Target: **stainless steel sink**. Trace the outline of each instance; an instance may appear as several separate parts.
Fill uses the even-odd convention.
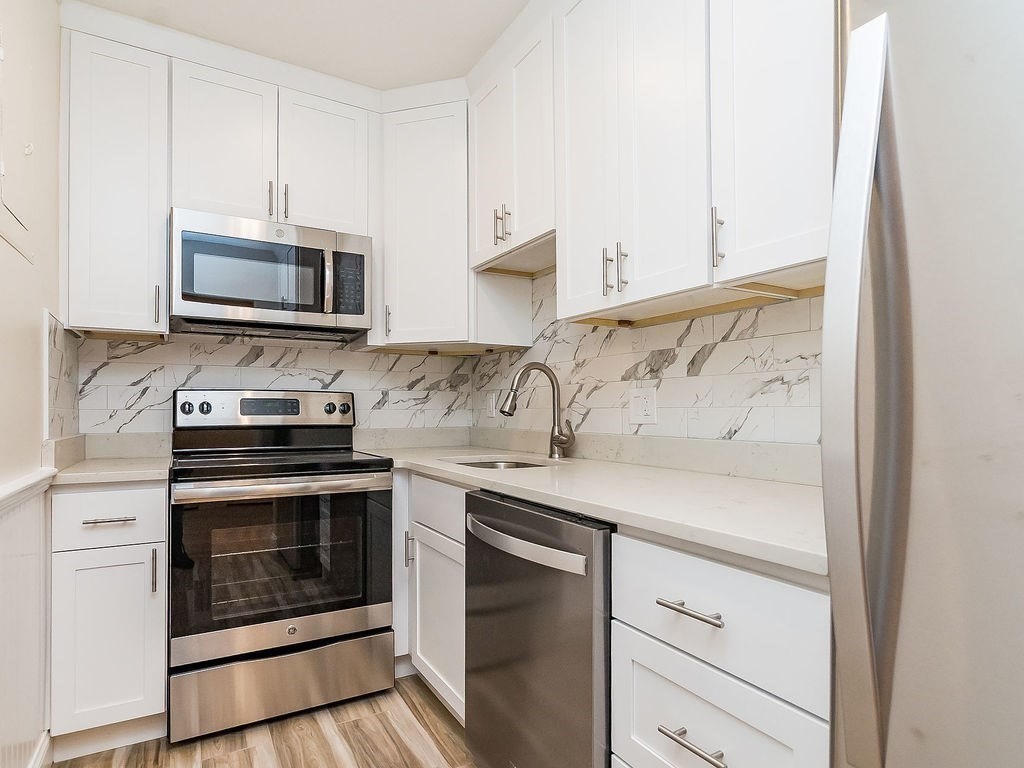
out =
[[[476,461],[472,462],[459,462],[464,466],[479,468],[504,470],[506,469],[529,468],[541,467],[546,465],[522,461]]]

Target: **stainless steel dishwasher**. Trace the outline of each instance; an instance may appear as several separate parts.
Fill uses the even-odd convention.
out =
[[[484,492],[467,493],[466,600],[466,736],[478,768],[608,768],[609,752],[610,525]]]

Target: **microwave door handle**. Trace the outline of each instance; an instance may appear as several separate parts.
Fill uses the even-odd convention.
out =
[[[333,314],[335,309],[334,304],[334,255],[325,251],[322,254],[323,303],[322,310],[324,314]]]

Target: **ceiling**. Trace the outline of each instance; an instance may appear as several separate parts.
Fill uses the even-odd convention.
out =
[[[87,0],[92,4],[228,45],[380,89],[387,89],[464,76],[523,8],[528,0]]]

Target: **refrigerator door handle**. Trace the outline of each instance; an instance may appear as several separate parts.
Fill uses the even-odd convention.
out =
[[[582,555],[526,541],[494,529],[482,523],[472,514],[467,514],[467,528],[475,537],[497,549],[518,558],[559,570],[582,576],[587,574],[587,557]]]
[[[883,768],[905,546],[911,429],[909,325],[905,275],[906,259],[887,66],[888,18],[884,14],[851,33],[841,129],[836,164],[825,295],[822,386],[822,462],[825,517],[835,648],[834,702],[842,720],[844,755],[833,755],[833,767]],[[861,494],[861,471],[867,467],[860,453],[858,429],[860,397],[858,355],[863,282],[866,272],[871,272],[874,328],[876,420],[870,509]],[[882,231],[871,242],[872,269],[867,270],[869,222]],[[880,220],[872,218],[872,191],[876,191]]]

